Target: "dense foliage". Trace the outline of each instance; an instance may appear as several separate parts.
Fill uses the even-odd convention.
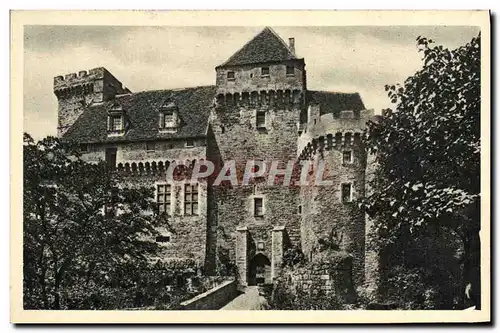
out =
[[[385,86],[394,108],[385,110],[380,120],[369,125],[367,145],[371,153],[375,154],[377,165],[371,184],[372,192],[367,198],[366,209],[376,222],[375,246],[388,254],[390,275],[386,290],[389,294],[408,293],[403,298],[414,299],[410,302],[402,301],[409,308],[442,308],[466,306],[465,301],[480,307],[480,244],[479,240],[480,222],[480,87],[480,34],[464,46],[451,50],[434,45],[433,41],[422,37],[417,38],[417,44],[423,57],[423,67],[401,85]],[[439,247],[443,252],[429,252],[423,261],[424,254],[415,250],[424,242],[434,249]],[[446,290],[442,289],[443,284],[449,285]],[[463,299],[466,289],[468,297]]]
[[[106,307],[101,299],[109,297],[106,287],[133,278],[134,268],[147,266],[147,256],[156,254],[155,227],[163,219],[154,214],[153,190],[149,188],[126,188],[121,186],[116,174],[107,170],[104,163],[90,164],[83,161],[75,147],[61,142],[57,138],[49,137],[37,142],[25,133],[23,152],[24,171],[23,190],[23,222],[24,306],[31,309],[94,308]]]
[[[290,247],[286,249],[283,255],[282,264],[285,267],[293,267],[295,266],[304,264],[306,262],[304,254],[300,248],[293,246],[295,247]]]

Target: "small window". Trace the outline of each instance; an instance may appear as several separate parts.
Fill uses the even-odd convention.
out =
[[[302,213],[302,205],[299,205],[298,208],[298,214],[301,215]]]
[[[341,189],[342,202],[346,203],[347,202],[351,202],[352,200],[352,187],[350,183],[343,183]]]
[[[254,216],[258,217],[262,217],[264,215],[263,212],[263,199],[261,198],[254,198]]]
[[[266,124],[266,113],[263,111],[258,111],[256,117],[256,127],[259,128],[265,128]]]
[[[80,152],[88,152],[89,150],[89,145],[84,143],[82,144],[80,144],[79,148]]]
[[[235,73],[234,71],[231,71],[227,72],[227,77],[228,81],[234,81],[235,79]]]
[[[174,111],[172,110],[167,110],[161,113],[160,114],[160,128],[171,128],[175,127],[175,120]]]
[[[184,214],[187,215],[198,215],[198,185],[185,184],[184,199]]]
[[[343,151],[343,164],[351,164],[353,163],[352,156],[352,151]]]
[[[156,238],[156,242],[159,243],[166,243],[170,242],[170,236],[157,236]]]
[[[159,113],[159,130],[169,130],[171,131],[176,129],[178,124],[177,122],[178,118],[177,113],[178,115],[178,107],[171,99],[167,99],[164,103],[160,108]]]
[[[262,67],[261,70],[261,76],[262,76],[266,77],[270,75],[269,67]]]
[[[286,66],[286,75],[289,76],[294,76],[295,72],[295,70],[294,66]]]
[[[110,131],[117,132],[122,131],[123,127],[123,125],[122,116],[110,116],[110,121],[109,119],[110,124],[109,129]]]
[[[161,214],[171,215],[171,185],[169,184],[160,184],[162,185],[157,185],[157,197],[158,213]]]
[[[192,139],[187,139],[186,142],[186,147],[194,147],[194,140]]]
[[[147,142],[146,145],[146,150],[149,151],[155,151],[156,148],[155,143],[156,142]]]

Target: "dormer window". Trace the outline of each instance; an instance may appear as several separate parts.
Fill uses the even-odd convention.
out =
[[[160,131],[175,132],[178,126],[178,108],[176,104],[168,98],[160,108],[159,113],[159,127]]]
[[[269,67],[262,67],[261,70],[261,76],[264,77],[269,77],[270,74]]]
[[[107,125],[108,135],[122,135],[125,133],[127,126],[125,112],[119,103],[115,103],[108,112],[108,120]]]
[[[110,116],[110,131],[117,132],[121,131],[123,129],[123,125],[122,116]]]

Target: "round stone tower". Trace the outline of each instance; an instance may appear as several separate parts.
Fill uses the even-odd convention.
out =
[[[329,246],[335,250],[344,251],[352,256],[353,268],[352,266],[353,279],[356,285],[362,284],[364,279],[365,243],[365,213],[357,207],[359,200],[365,196],[365,185],[367,155],[361,139],[368,120],[373,119],[373,111],[364,110],[359,112],[349,111],[342,111],[336,115],[332,113],[320,115],[319,105],[310,105],[308,109],[308,124],[299,138],[299,160],[310,163],[310,176],[309,183],[301,187],[300,201],[302,206],[301,229],[301,238],[302,248],[307,257],[312,258],[321,246]]]

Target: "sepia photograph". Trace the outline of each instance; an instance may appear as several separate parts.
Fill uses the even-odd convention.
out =
[[[11,112],[18,126],[10,132],[19,154],[12,156],[11,164],[18,163],[17,181],[19,206],[11,218],[12,270],[12,322],[69,322],[63,316],[85,314],[71,322],[105,322],[106,313],[116,314],[116,322],[195,322],[191,310],[216,322],[371,322],[473,322],[490,320],[489,73],[489,12],[398,12],[398,16],[412,18],[409,25],[392,13],[372,15],[368,12],[333,13],[275,12],[276,18],[252,22],[258,12],[239,12],[241,23],[231,22],[229,13],[197,13],[75,12],[62,20],[63,12],[12,12],[12,86],[15,91]],[[106,15],[122,18],[105,24]],[[184,15],[194,15],[182,25]]]

